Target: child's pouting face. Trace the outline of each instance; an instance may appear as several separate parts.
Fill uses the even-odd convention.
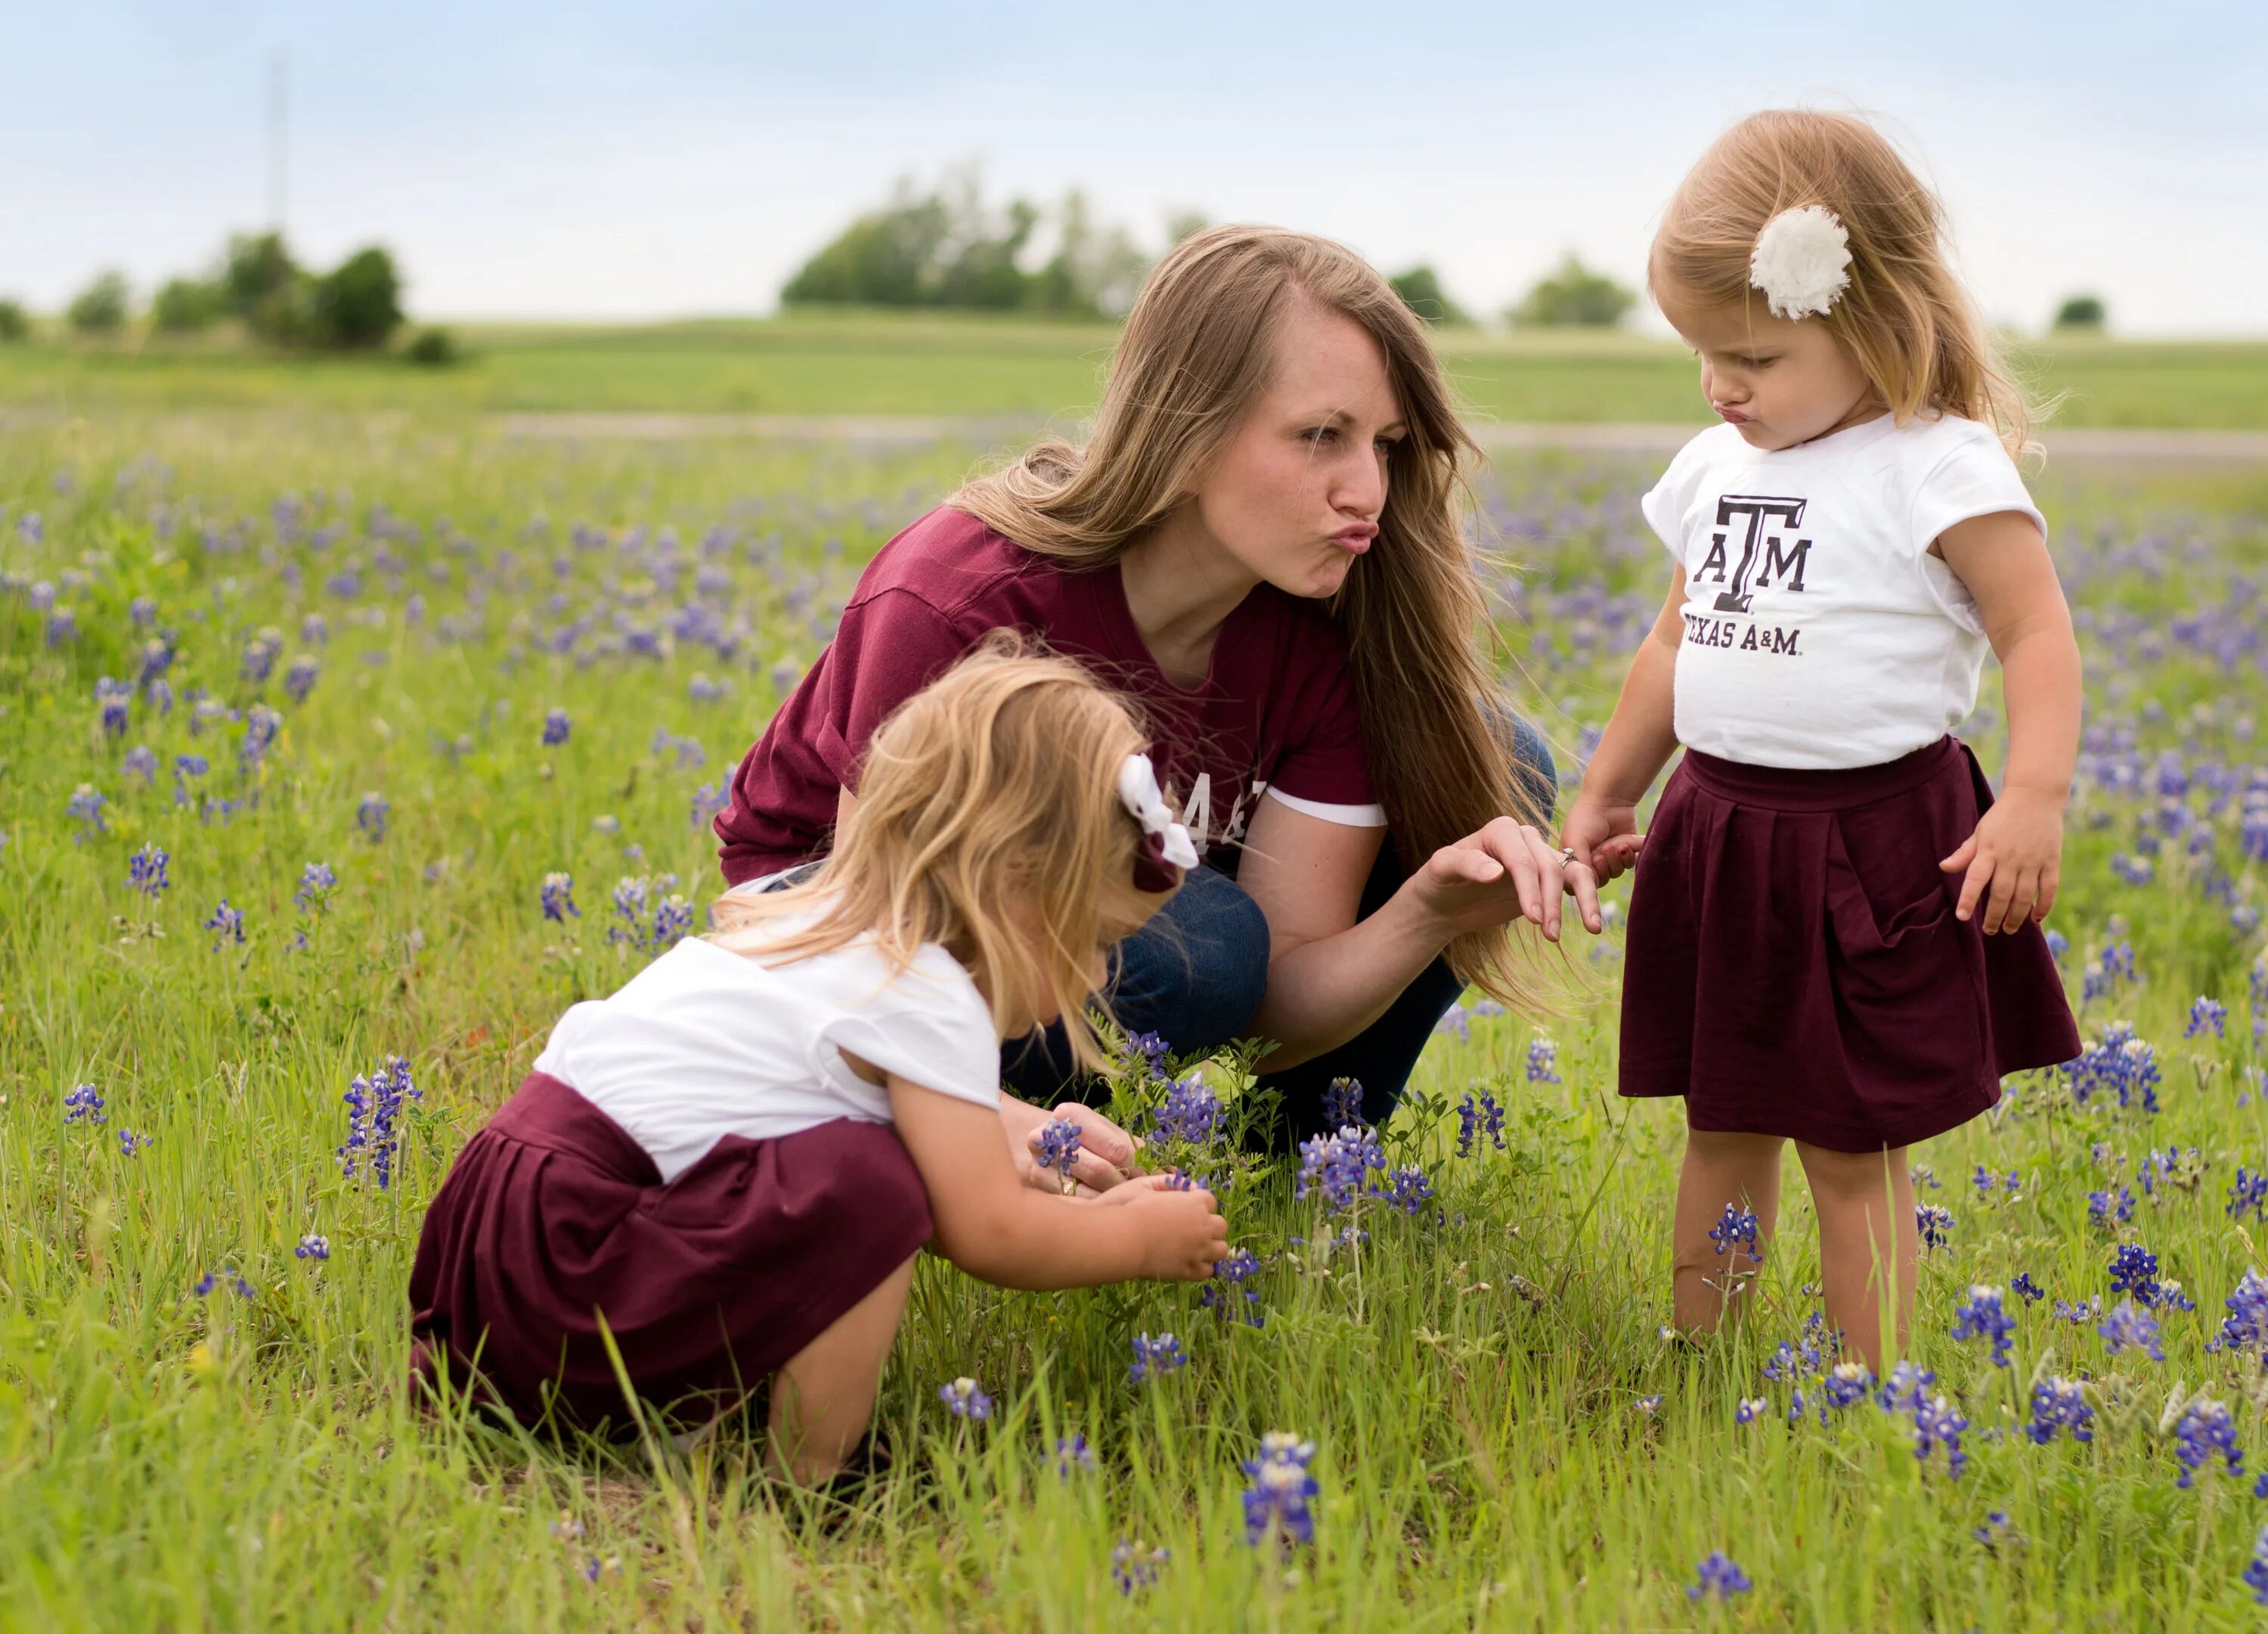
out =
[[[1865,375],[1823,324],[1815,320],[1792,320],[1771,314],[1760,300],[1741,305],[1705,305],[1683,301],[1664,290],[1660,299],[1666,318],[1699,360],[1702,393],[1722,418],[1734,425],[1749,446],[1768,450],[1786,448],[1855,425],[1888,410]]]

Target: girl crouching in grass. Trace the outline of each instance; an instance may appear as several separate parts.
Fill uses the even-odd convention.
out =
[[[1145,1176],[1091,1197],[1049,1196],[1022,1182],[998,1089],[999,1042],[1060,1019],[1086,1065],[1108,1066],[1086,1010],[1103,982],[1103,953],[1148,921],[1196,859],[1187,835],[1166,815],[1135,720],[1079,666],[994,640],[901,706],[871,740],[857,805],[820,871],[792,888],[720,901],[713,934],[678,944],[610,997],[576,1005],[561,1019],[525,1085],[461,1152],[427,1214],[411,1279],[415,1374],[521,1418],[598,1429],[628,1417],[608,1341],[637,1395],[679,1424],[701,1425],[740,1407],[762,1410],[774,1468],[801,1483],[836,1473],[864,1436],[920,1248],[926,1242],[972,1275],[1006,1287],[1053,1290],[1136,1278],[1203,1280],[1228,1249],[1211,1195]]]

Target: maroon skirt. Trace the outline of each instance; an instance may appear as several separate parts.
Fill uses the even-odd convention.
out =
[[[1992,805],[1991,791],[1968,747],[1951,736],[1894,762],[1819,772],[1749,766],[1690,750],[1662,795],[1642,852],[1631,905],[1620,1049],[1620,1088],[1624,1096],[1684,1096],[1691,1129],[1783,1136],[1830,1150],[1864,1152],[1903,1146],[1959,1126],[1995,1103],[2002,1075],[2067,1061],[2080,1053],[2079,1034],[2051,955],[2037,924],[1998,936],[1954,916],[1961,878],[1940,870]]]
[[[548,1418],[594,1432],[630,1424],[626,1401],[599,1329],[601,1314],[639,1398],[686,1423],[700,1422],[747,1397],[928,1241],[932,1228],[924,1186],[893,1129],[845,1119],[762,1142],[729,1136],[669,1185],[623,1129],[569,1085],[534,1073],[460,1153],[425,1217],[410,1282],[413,1378],[435,1385],[445,1372],[454,1390],[535,1424]]]

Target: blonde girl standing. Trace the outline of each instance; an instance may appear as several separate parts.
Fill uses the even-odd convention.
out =
[[[1902,1347],[1918,1257],[1906,1150],[1993,1105],[2001,1075],[2071,1058],[2080,1041],[2038,924],[2053,903],[2081,709],[2080,659],[2040,519],[2014,465],[2027,414],[1942,253],[1940,206],[1884,139],[1860,119],[1772,111],[1741,121],[1706,153],[1677,189],[1652,247],[1648,283],[1663,313],[1699,359],[1701,387],[1722,423],[1692,439],[1643,500],[1644,513],[1677,563],[1668,600],[1636,659],[1562,837],[1605,879],[1636,863],[1621,1043],[1621,1093],[1685,1098],[1688,1136],[1673,1228],[1675,1320],[1688,1333],[1712,1329],[1737,1299],[1775,1225],[1782,1142],[1794,1139],[1818,1211],[1827,1317],[1879,1372],[1887,1306]],[[1999,799],[1951,728],[1972,710],[1986,646],[2001,661],[2012,746]],[[1679,745],[1687,751],[1641,840],[1637,804]]]
[[[1132,717],[1072,661],[1020,654],[996,640],[901,706],[872,738],[858,803],[815,876],[789,889],[719,901],[714,934],[679,943],[611,997],[570,1008],[519,1090],[463,1151],[426,1216],[411,1281],[416,1373],[522,1418],[596,1428],[630,1417],[608,1344],[641,1400],[689,1427],[754,1402],[777,1469],[805,1482],[832,1475],[859,1443],[924,1243],[976,1277],[1007,1287],[1058,1289],[1134,1278],[1204,1279],[1228,1249],[1211,1195],[1133,1178],[1092,1199],[1034,1190],[1016,1170],[1024,1128],[1004,1124],[998,1071],[999,1041],[1060,1019],[1084,1064],[1106,1064],[1086,1010],[1102,979],[1103,951],[1144,924],[1197,861],[1188,835],[1167,815]]]

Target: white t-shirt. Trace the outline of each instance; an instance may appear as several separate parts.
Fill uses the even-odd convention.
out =
[[[966,969],[941,946],[924,945],[911,966],[894,975],[869,941],[773,967],[703,939],[680,941],[608,998],[577,1003],[559,1020],[534,1067],[575,1088],[621,1125],[652,1159],[665,1183],[674,1180],[728,1133],[756,1140],[782,1137],[838,1118],[887,1124],[892,1119],[887,1090],[860,1078],[841,1057],[844,1050],[912,1083],[990,1109],[998,1104],[998,1044],[989,1007]]]
[[[1776,452],[1750,448],[1729,423],[1707,430],[1689,442],[1640,503],[1645,517],[1687,571],[1684,627],[1675,670],[1675,733],[1684,745],[1734,762],[1789,769],[1840,769],[1884,763],[1934,742],[1972,711],[1987,644],[1974,599],[1929,546],[1952,525],[1983,514],[2014,511],[2045,526],[2009,456],[1990,429],[1958,416],[1917,417],[1901,428],[1887,415],[1809,443]]]

